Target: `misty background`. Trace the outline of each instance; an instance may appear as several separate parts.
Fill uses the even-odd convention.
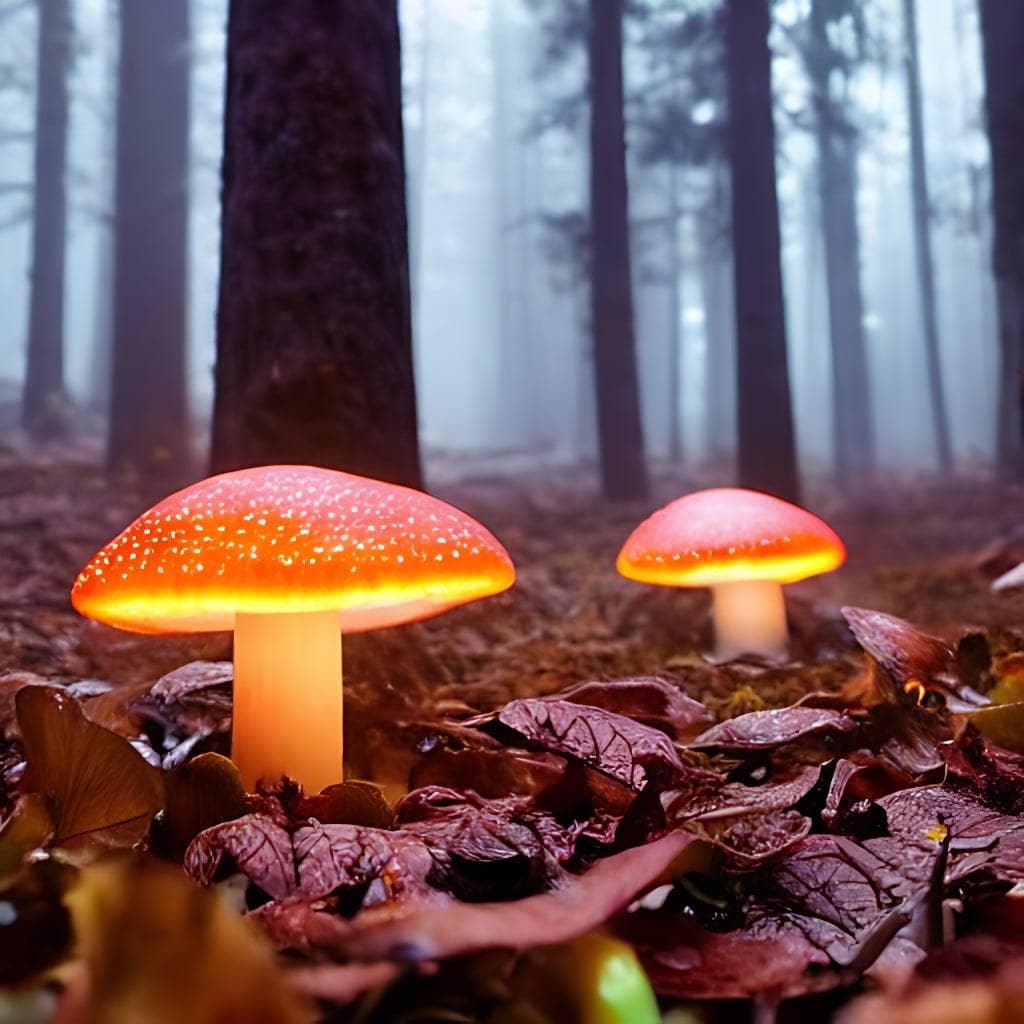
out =
[[[573,4],[523,0],[405,0],[400,4],[414,349],[420,432],[429,470],[437,454],[501,454],[495,465],[515,472],[517,451],[557,466],[595,458],[596,434],[584,238],[589,176],[585,46],[566,23]],[[624,62],[634,296],[643,426],[648,454],[723,480],[735,440],[733,306],[727,163],[713,137],[726,103],[700,34],[683,46],[678,31],[711,0],[635,0],[625,19]],[[836,47],[851,53],[851,70],[828,83],[853,132],[864,334],[877,466],[884,471],[917,473],[941,470],[925,357],[926,337],[915,257],[904,17],[902,0],[865,0],[863,19],[830,26]],[[988,470],[997,456],[997,320],[991,260],[991,202],[978,17],[975,0],[924,0],[918,4],[921,99],[941,374],[954,466],[959,471]],[[772,9],[774,108],[789,372],[801,473],[812,480],[833,469],[833,391],[828,297],[811,80],[803,51],[810,0],[777,0]],[[111,320],[111,245],[118,26],[115,0],[74,0],[67,168],[68,207],[65,290],[65,381],[85,432],[99,433],[105,408]],[[195,0],[191,3],[188,310],[188,402],[198,427],[209,421],[212,400],[219,241],[226,0]],[[25,369],[30,270],[37,4],[8,2],[0,11],[0,394],[16,403]],[[663,144],[671,116],[693,127],[690,148]],[[848,252],[849,274],[857,274],[857,253]]]

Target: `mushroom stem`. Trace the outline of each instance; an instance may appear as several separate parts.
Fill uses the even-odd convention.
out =
[[[776,657],[785,655],[788,647],[788,631],[785,607],[781,584],[771,580],[749,580],[718,583],[712,587],[712,615],[716,640],[716,657],[723,660],[747,653]]]
[[[300,783],[307,792],[317,792],[327,785],[342,782],[342,674],[340,618],[336,610],[298,613],[240,614],[235,615],[232,755],[247,789],[253,790],[258,780],[276,781],[284,774]]]

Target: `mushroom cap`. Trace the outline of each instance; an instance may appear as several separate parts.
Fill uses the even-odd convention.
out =
[[[826,523],[802,508],[772,496],[747,489],[719,488],[686,494],[658,510],[636,528],[623,545],[617,559],[617,569],[623,576],[642,582],[679,587],[702,587],[730,581],[771,580],[786,584],[835,569],[845,561],[846,553],[842,541]]]
[[[479,522],[449,504],[417,490],[341,472],[308,466],[283,465],[252,468],[211,477],[178,491],[149,509],[93,557],[78,576],[71,593],[72,604],[82,615],[141,634],[233,630],[236,613],[273,613],[339,610],[339,628],[348,632],[389,626],[428,617],[454,606],[503,591],[513,584],[516,572],[507,551]]]

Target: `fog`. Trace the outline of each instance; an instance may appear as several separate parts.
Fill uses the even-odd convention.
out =
[[[401,17],[415,356],[421,437],[429,459],[434,455],[525,452],[555,465],[595,456],[594,406],[586,282],[571,230],[584,218],[589,190],[584,46],[567,43],[558,58],[550,56],[550,4],[517,0],[402,0]],[[627,23],[625,65],[634,294],[644,431],[649,455],[711,473],[733,444],[732,284],[720,161],[688,165],[642,159],[632,113],[664,86],[665,70],[651,54],[648,34]],[[996,441],[996,312],[990,260],[991,219],[979,36],[974,0],[928,0],[919,13],[922,99],[944,390],[957,466],[968,470],[992,464]],[[844,86],[851,117],[860,132],[856,195],[872,415],[880,468],[912,474],[936,469],[914,248],[900,0],[872,0],[866,6],[872,51]],[[71,70],[65,304],[66,384],[81,408],[102,411],[109,318],[116,42],[115,0],[73,0],[74,58]],[[810,478],[828,475],[833,459],[831,353],[814,135],[806,126],[809,83],[792,41],[807,11],[804,0],[779,0],[774,9],[775,122],[789,365],[801,470]],[[198,425],[210,416],[219,251],[219,182],[226,1],[193,0],[188,353],[191,409]],[[28,3],[0,13],[0,378],[12,398],[25,372],[33,153],[35,6]],[[656,18],[672,19],[701,4],[647,0]],[[680,63],[667,89],[686,89],[686,64]],[[690,112],[696,122],[721,115],[699,103]]]

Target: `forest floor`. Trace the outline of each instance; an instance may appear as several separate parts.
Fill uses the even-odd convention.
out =
[[[983,634],[994,657],[1024,648],[1024,589],[993,593],[992,579],[1024,560],[1024,487],[971,478],[948,481],[885,481],[850,497],[824,494],[809,502],[846,541],[850,558],[842,570],[787,588],[795,664],[777,670],[739,665],[723,672],[698,656],[709,643],[707,593],[641,586],[616,575],[615,556],[627,533],[657,505],[684,490],[667,470],[657,472],[656,496],[642,506],[595,501],[588,475],[558,474],[507,481],[481,467],[443,465],[434,475],[436,493],[484,522],[509,549],[518,568],[518,583],[510,592],[415,625],[345,639],[347,775],[379,782],[390,800],[430,778],[417,770],[417,744],[440,716],[455,720],[521,699],[551,694],[577,682],[658,675],[708,707],[711,720],[793,703],[811,692],[836,694],[863,670],[863,656],[838,611],[847,604],[897,615],[954,645],[973,631]],[[83,562],[148,504],[130,484],[110,482],[91,452],[35,454],[0,450],[0,723],[13,721],[14,693],[27,683],[96,680],[113,685],[119,707],[146,693],[157,679],[186,662],[229,659],[229,635],[159,638],[128,635],[82,619],[69,607],[68,590]],[[105,719],[99,702],[89,716],[117,729],[119,711]]]

